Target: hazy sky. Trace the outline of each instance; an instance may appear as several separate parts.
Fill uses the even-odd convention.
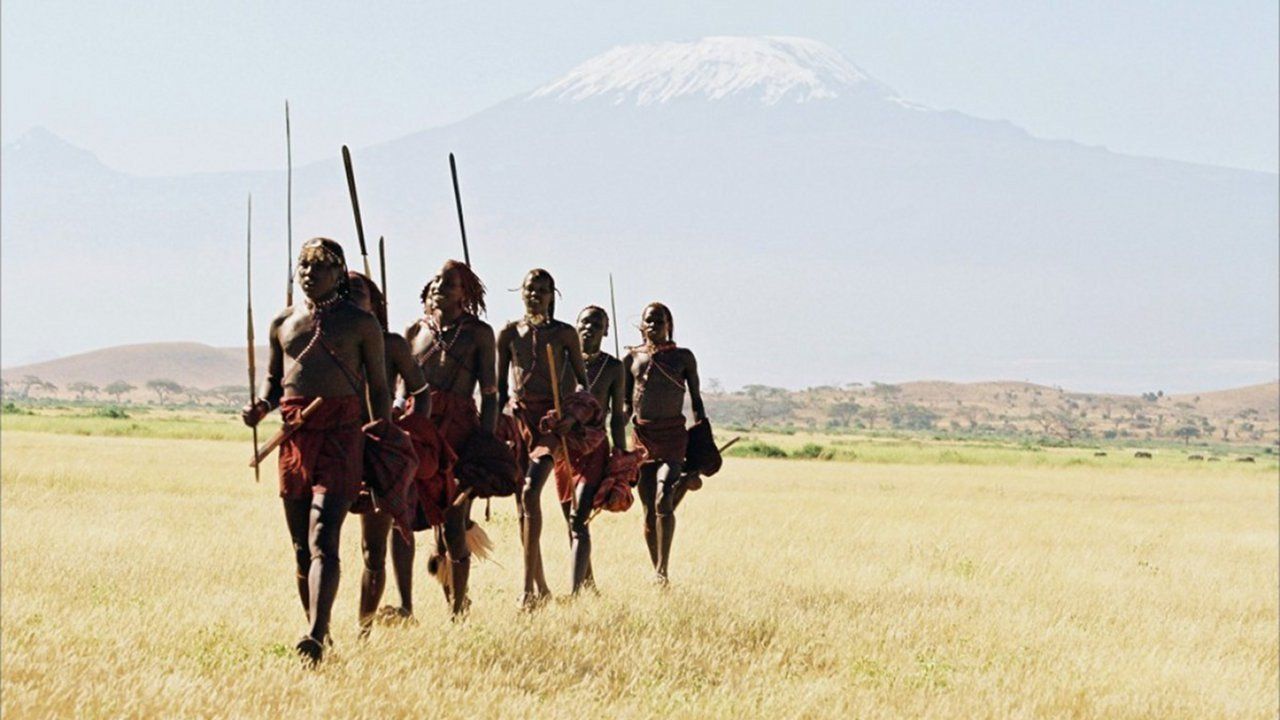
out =
[[[619,44],[721,35],[800,35],[826,42],[905,97],[933,107],[1009,120],[1042,137],[1072,139],[1121,152],[1272,171],[1278,163],[1277,5],[1273,0],[1070,2],[972,0],[954,3],[821,1],[692,3],[673,1],[347,3],[343,2],[73,2],[6,0],[0,10],[0,80],[3,91],[0,135],[6,143],[37,124],[93,151],[113,168],[148,175],[274,167],[282,165],[282,100],[292,100],[297,163],[335,155],[342,142],[359,147],[458,119],[512,95],[532,89],[589,57]]]

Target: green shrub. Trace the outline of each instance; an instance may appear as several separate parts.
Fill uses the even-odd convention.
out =
[[[131,416],[125,410],[117,406],[113,406],[96,407],[92,414],[95,417],[101,417],[115,419],[127,419]]]
[[[11,402],[5,402],[1,409],[3,414],[24,415],[31,415],[35,413],[25,408],[21,407],[10,401]]]
[[[831,460],[836,457],[835,451],[816,443],[806,443],[805,445],[791,453],[791,457],[806,459]]]
[[[726,453],[728,456],[742,457],[785,458],[788,454],[781,448],[771,444],[759,441],[748,441],[750,442],[740,443],[729,449]]]

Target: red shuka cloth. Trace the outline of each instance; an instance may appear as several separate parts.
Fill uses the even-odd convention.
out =
[[[593,485],[602,482],[609,457],[609,449],[604,428],[604,413],[597,400],[588,392],[578,391],[565,398],[563,408],[566,416],[575,418],[577,425],[564,438],[568,457],[564,458],[564,453],[556,453],[554,468],[558,495],[561,503],[571,503],[574,490],[578,484]],[[540,429],[545,434],[554,438],[551,432],[555,418],[553,414],[540,420]]]
[[[441,525],[444,520],[444,511],[456,497],[457,485],[452,472],[458,457],[431,419],[421,414],[407,412],[397,420],[397,424],[408,433],[419,462],[414,478],[414,529],[419,530]]]
[[[299,429],[280,445],[278,462],[281,497],[298,500],[310,498],[314,493],[355,498],[362,488],[363,434],[361,428],[363,402],[357,395],[324,398]],[[311,397],[286,397],[281,400],[280,410],[285,423],[297,423],[302,411],[315,399]]]
[[[442,437],[452,450],[456,453],[463,447],[471,434],[480,427],[479,415],[474,398],[447,391],[432,389],[430,395],[432,406],[431,419]]]
[[[553,434],[542,430],[541,422],[546,415],[554,410],[554,400],[550,398],[521,398],[513,402],[513,415],[519,428],[522,439],[529,458],[535,460],[545,455],[552,454],[558,443],[558,438]]]
[[[683,463],[688,443],[688,433],[685,427],[685,418],[681,415],[674,417],[648,421],[633,417],[633,436],[637,449],[644,454],[643,464],[662,462],[671,463]]]
[[[411,540],[417,503],[414,481],[417,468],[419,463],[412,439],[403,429],[386,420],[379,419],[363,426],[364,444],[363,459],[364,481],[377,503],[378,510],[391,516],[396,527],[407,539]]]

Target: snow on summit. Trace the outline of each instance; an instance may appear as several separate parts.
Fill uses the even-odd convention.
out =
[[[692,42],[669,42],[620,46],[586,61],[561,78],[534,91],[528,99],[545,98],[573,102],[599,97],[617,104],[652,105],[686,97],[701,97],[712,100],[734,97],[749,97],[769,106],[783,101],[804,102],[866,92],[881,97],[893,97],[897,94],[862,71],[834,49],[816,40],[784,37],[711,37]]]

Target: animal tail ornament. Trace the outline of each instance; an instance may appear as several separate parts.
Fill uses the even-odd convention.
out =
[[[465,536],[467,547],[473,557],[482,560],[490,560],[494,544],[487,533],[479,523],[472,521],[468,526]]]
[[[449,564],[447,558],[440,550],[430,556],[427,561],[427,570],[447,591],[450,587],[451,583],[451,573],[447,571]]]

